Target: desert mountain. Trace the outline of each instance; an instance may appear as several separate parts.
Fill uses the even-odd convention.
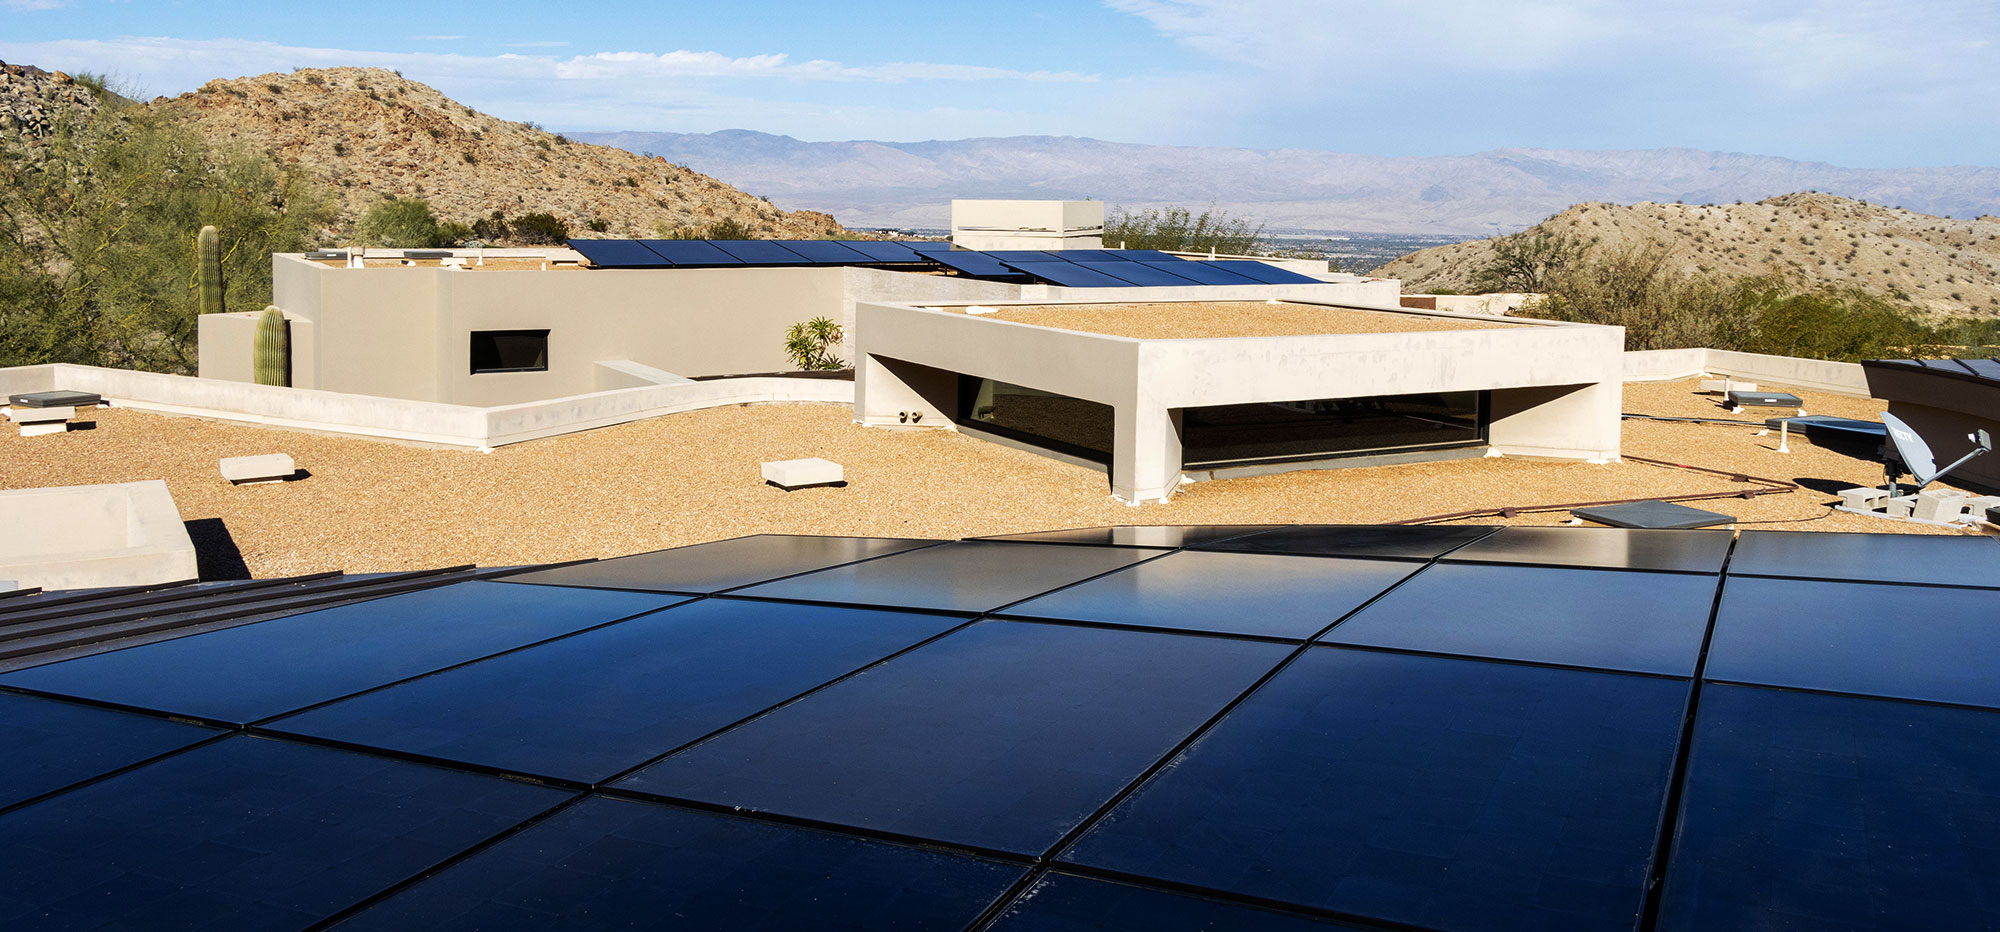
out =
[[[587,236],[598,222],[605,237],[654,236],[658,227],[699,227],[730,218],[767,236],[809,238],[840,230],[832,216],[812,211],[788,211],[684,166],[618,149],[569,140],[530,124],[506,121],[455,102],[432,88],[382,69],[335,67],[212,81],[194,92],[149,103],[190,117],[214,143],[238,142],[304,169],[339,198],[343,225],[386,198],[424,198],[442,220],[470,223],[497,210],[509,217],[544,211],[568,222],[573,234]]]
[[[1951,167],[1872,170],[1754,155],[1673,149],[1599,151],[1512,149],[1443,157],[1380,157],[1323,151],[1141,145],[1082,138],[1030,136],[905,143],[864,141],[816,142],[733,129],[711,134],[639,133],[576,133],[577,138],[663,156],[789,205],[833,212],[850,225],[940,227],[948,224],[948,201],[954,197],[1087,197],[1132,207],[1215,204],[1279,230],[1488,235],[1517,231],[1572,204],[1590,201],[1723,203],[1815,189],[1957,217],[2000,213],[2000,167]]]
[[[1603,251],[1655,247],[1666,249],[1672,263],[1685,272],[1746,276],[1778,271],[1815,284],[1859,287],[1941,313],[1959,316],[2000,316],[2000,217],[1955,220],[1823,194],[1789,194],[1749,204],[1693,205],[1676,203],[1578,204],[1538,224],[1529,231],[1558,234]],[[1406,292],[1437,289],[1472,290],[1476,273],[1493,259],[1493,240],[1477,240],[1424,250],[1388,263],[1374,274],[1403,279]]]

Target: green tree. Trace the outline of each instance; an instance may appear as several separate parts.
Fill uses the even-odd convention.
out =
[[[37,159],[10,157],[0,164],[0,366],[63,361],[181,373],[194,371],[198,296],[196,235],[204,224],[219,228],[223,276],[241,306],[260,306],[271,299],[270,253],[307,249],[333,216],[331,202],[299,175],[280,171],[268,158],[244,150],[211,148],[198,133],[169,115],[131,108],[64,117]]]
[[[570,231],[566,222],[546,212],[535,212],[522,215],[511,222],[511,235],[515,242],[525,245],[561,245],[567,242]]]
[[[1537,228],[1493,240],[1493,258],[1474,274],[1474,285],[1480,293],[1510,292],[1519,293],[1540,293],[1548,290],[1552,279],[1562,275],[1581,261],[1586,251],[1582,244],[1564,235]]]
[[[399,248],[431,248],[440,245],[440,223],[426,200],[390,198],[368,210],[357,224],[356,235],[363,244]]]
[[[1263,224],[1252,225],[1247,218],[1233,218],[1212,204],[1198,215],[1187,208],[1178,206],[1134,211],[1119,207],[1113,209],[1106,222],[1103,239],[1107,247],[1199,252],[1212,251],[1235,255],[1255,254],[1263,244]]]

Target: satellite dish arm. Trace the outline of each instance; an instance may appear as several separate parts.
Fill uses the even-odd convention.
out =
[[[1982,429],[1977,431],[1972,437],[1975,441],[1975,447],[1966,454],[1940,470],[1921,486],[1918,491],[1928,484],[1937,480],[1969,461],[1992,450],[1993,444],[1990,436],[1986,430]]]

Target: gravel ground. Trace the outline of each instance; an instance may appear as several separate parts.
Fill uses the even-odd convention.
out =
[[[985,317],[1054,328],[1143,339],[1177,339],[1478,330],[1512,328],[1520,324],[1385,312],[1376,312],[1291,303],[1239,302],[1189,302],[1179,303],[1079,305],[1027,305],[1007,307]]]
[[[488,455],[100,408],[94,429],[31,439],[0,432],[0,489],[166,479],[181,513],[204,542],[233,543],[249,572],[260,577],[334,569],[366,573],[470,563],[492,566],[611,556],[765,532],[948,538],[1110,524],[1373,523],[1489,507],[1551,504],[1741,489],[1727,478],[1629,462],[1607,465],[1494,459],[1302,472],[1194,484],[1168,504],[1129,507],[1110,498],[1103,474],[945,431],[868,429],[853,425],[845,405],[756,405],[692,412],[506,447]],[[1623,447],[1630,454],[1801,482],[1810,488],[1787,494],[1693,503],[1768,528],[1894,532],[1937,531],[1829,511],[1832,489],[1880,483],[1879,465],[1793,440],[1788,455],[1747,427],[1626,421]],[[1627,412],[1762,420],[1761,414],[1730,415],[1688,382],[1627,385]],[[759,479],[761,461],[823,455],[845,466],[849,487],[782,492]],[[232,487],[218,476],[219,457],[288,452],[310,478],[278,484]],[[1802,391],[1810,413],[1877,418],[1881,403]],[[1466,522],[1556,525],[1569,517],[1558,511]]]

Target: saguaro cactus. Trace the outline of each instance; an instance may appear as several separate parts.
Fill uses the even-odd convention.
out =
[[[275,306],[267,306],[258,318],[254,344],[254,380],[258,385],[289,386],[291,367],[289,331],[283,313]]]
[[[221,253],[218,229],[211,224],[201,228],[198,237],[198,276],[200,291],[200,314],[220,313],[224,311],[224,295],[221,265]]]

